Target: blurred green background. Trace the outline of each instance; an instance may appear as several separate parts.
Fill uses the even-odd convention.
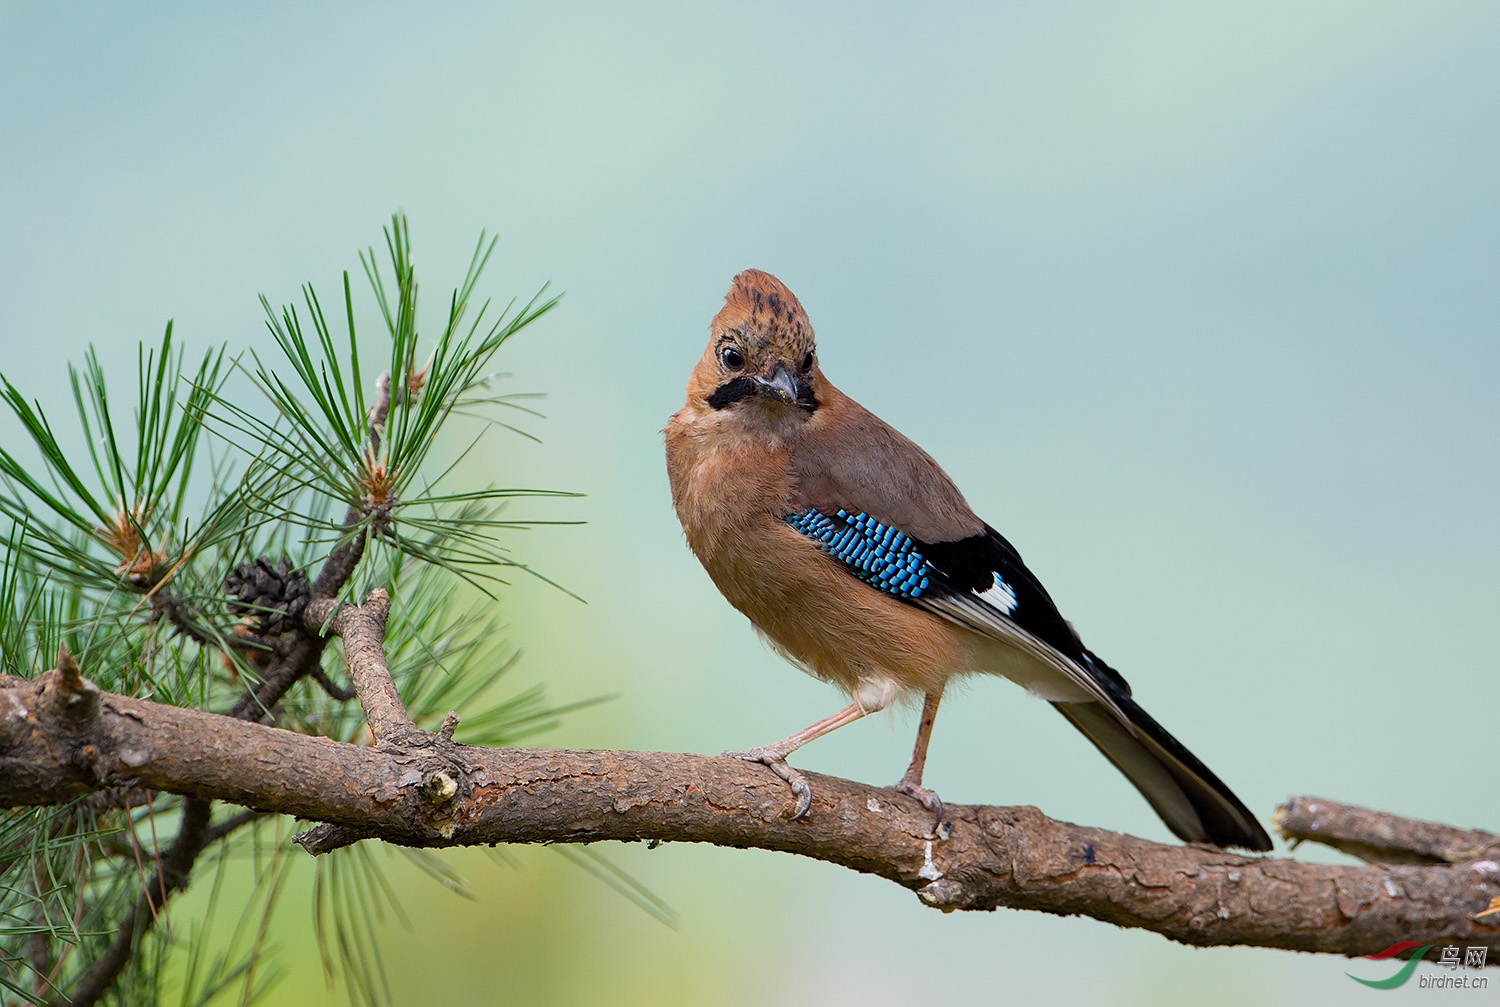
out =
[[[548,278],[568,291],[562,307],[501,354],[517,389],[546,391],[543,446],[503,437],[470,467],[473,480],[583,490],[585,500],[531,504],[531,515],[589,522],[516,536],[518,554],[589,600],[519,580],[501,602],[524,656],[514,685],[543,681],[556,702],[618,692],[618,700],[573,715],[543,743],[711,752],[769,742],[833,710],[842,698],[776,659],[717,594],[684,545],[670,505],[658,432],[674,409],[732,274],[753,265],[779,274],[809,309],[832,380],[936,454],[984,516],[1014,541],[1092,646],[1128,675],[1139,699],[1264,816],[1289,793],[1317,794],[1464,825],[1500,829],[1494,782],[1500,493],[1496,377],[1500,361],[1500,7],[1490,3],[871,5],[253,5],[0,5],[0,369],[64,415],[65,363],[93,342],[128,381],[138,340],[155,340],[168,316],[190,346],[268,347],[255,294],[288,302],[305,279],[330,292],[393,208],[409,211],[429,311],[458,280],[481,225],[503,233],[487,291],[527,295]],[[908,1004],[915,1001],[1306,1004],[1420,996],[1370,992],[1344,978],[1344,961],[1255,950],[1194,950],[1086,920],[1017,913],[939,915],[891,884],[781,855],[668,845],[608,851],[680,912],[680,930],[662,927],[549,850],[515,849],[512,867],[458,853],[477,902],[398,869],[411,926],[389,925],[383,950],[399,1003]],[[949,699],[936,732],[927,779],[951,802],[1035,803],[1054,816],[1165,840],[1168,834],[1129,786],[1062,719],[1002,681],[979,681]],[[887,784],[904,769],[914,718],[906,711],[851,727],[799,754],[801,766]],[[288,974],[272,1002],[310,1005],[328,999],[311,937],[304,862],[278,924]]]

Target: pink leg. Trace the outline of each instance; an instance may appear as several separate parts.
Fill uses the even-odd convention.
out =
[[[943,803],[935,792],[922,788],[921,783],[931,734],[942,691],[926,693],[911,763],[895,789],[920,801],[927,809],[935,814],[933,830],[936,836],[943,823]]]
[[[796,820],[807,813],[811,800],[811,790],[804,776],[786,763],[787,755],[806,744],[864,716],[867,712],[855,703],[772,745],[749,750],[723,752],[724,756],[765,764],[790,785],[797,802],[796,810],[791,817]]]

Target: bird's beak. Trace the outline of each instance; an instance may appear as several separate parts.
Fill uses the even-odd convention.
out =
[[[777,364],[769,379],[758,377],[754,378],[759,396],[770,398],[786,404],[797,404],[799,394],[797,383],[784,364]]]

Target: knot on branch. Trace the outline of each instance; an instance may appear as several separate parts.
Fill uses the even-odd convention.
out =
[[[446,837],[452,835],[456,818],[463,808],[473,788],[468,768],[462,754],[462,747],[441,733],[430,732],[414,726],[400,729],[379,740],[374,748],[394,756],[407,768],[396,784],[402,789],[412,788],[410,808],[417,818]]]
[[[267,557],[260,557],[253,562],[239,565],[225,577],[224,591],[237,599],[229,606],[235,613],[256,618],[255,632],[262,637],[280,636],[299,628],[312,594],[309,578],[305,570],[293,567],[289,559],[284,557],[274,563]]]
[[[970,893],[960,881],[953,879],[940,879],[930,883],[917,891],[918,898],[925,904],[946,913],[969,907]]]
[[[66,722],[77,724],[88,722],[94,718],[99,709],[101,693],[96,685],[82,676],[78,665],[65,644],[60,647],[57,667],[50,675],[46,690],[53,700],[55,710],[60,718]]]
[[[458,782],[447,770],[438,770],[430,775],[423,785],[423,794],[434,807],[441,807],[451,802],[458,792]]]
[[[400,804],[404,827],[417,845],[444,844],[454,836],[475,792],[472,768],[466,765],[459,746],[443,735],[415,729],[402,731],[378,743],[375,748],[396,758],[405,767],[389,796]],[[292,841],[313,856],[323,855],[370,837],[370,833],[345,825],[324,823],[294,837]]]

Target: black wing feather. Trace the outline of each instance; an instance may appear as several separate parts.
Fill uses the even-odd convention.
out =
[[[1039,580],[1027,567],[1015,547],[987,523],[983,533],[956,541],[935,543],[919,542],[918,547],[938,576],[934,578],[934,588],[940,595],[981,594],[993,587],[997,575],[1011,586],[1017,605],[1006,615],[1021,628],[1089,671],[1112,693],[1132,694],[1129,685],[1120,674],[1086,649]]]

